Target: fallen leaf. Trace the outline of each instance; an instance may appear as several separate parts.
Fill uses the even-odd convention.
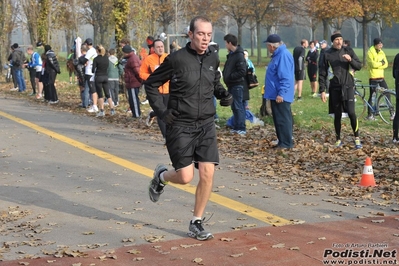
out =
[[[245,254],[243,253],[239,253],[237,254],[233,254],[229,256],[235,258],[241,257]]]
[[[284,243],[280,243],[278,244],[272,245],[272,248],[284,248],[285,246],[285,244]]]

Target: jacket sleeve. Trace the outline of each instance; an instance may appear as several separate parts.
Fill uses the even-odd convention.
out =
[[[362,66],[362,63],[353,50],[354,49],[349,50],[351,51],[350,55],[352,59],[349,64],[350,64],[352,68],[356,71],[357,71],[361,70]]]
[[[149,68],[150,70],[150,65],[148,64],[148,60],[147,58],[143,60],[141,65],[140,68],[139,74],[141,79],[143,80],[147,80],[150,75],[151,74]]]
[[[367,53],[367,63],[369,68],[373,69],[377,69],[381,67],[382,66],[382,62],[376,60],[376,56],[375,55],[371,49],[369,49]]]
[[[139,82],[142,82],[142,78],[141,80],[139,73],[140,73],[140,68],[141,62],[138,56],[136,56],[132,55],[134,56],[133,65],[133,72],[136,78]]]
[[[221,73],[219,69],[219,61],[218,64],[215,70],[214,90],[214,95],[217,99],[221,99],[225,97],[225,92],[226,90],[223,86],[220,81],[221,77]]]
[[[58,74],[62,73],[60,71],[60,69],[57,58],[54,56],[48,56],[48,60],[50,64],[50,65]]]
[[[158,88],[171,79],[173,71],[173,66],[170,60],[169,55],[160,66],[143,82],[145,89],[151,108],[155,111],[156,115],[162,118],[163,113],[167,110],[167,106],[163,103],[163,97],[159,92]]]
[[[243,53],[241,57],[240,55],[239,61],[238,59],[235,65],[235,69],[231,72],[230,76],[230,80],[236,80],[242,78],[246,75],[247,71],[247,66],[246,61],[243,55]]]

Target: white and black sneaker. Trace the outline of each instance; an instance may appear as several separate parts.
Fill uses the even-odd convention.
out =
[[[162,164],[158,164],[155,169],[154,172],[153,178],[150,182],[149,187],[149,196],[152,202],[156,202],[158,201],[160,196],[164,191],[164,186],[167,184],[162,183],[161,179],[160,178],[160,174],[165,171],[167,171],[167,167]]]
[[[202,241],[210,239],[214,237],[212,234],[213,233],[207,232],[205,231],[202,225],[202,221],[200,220],[193,221],[195,222],[190,221],[188,236],[189,236],[198,240]]]

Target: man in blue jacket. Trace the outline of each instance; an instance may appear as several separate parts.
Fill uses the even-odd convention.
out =
[[[293,134],[293,122],[291,110],[291,104],[294,99],[294,62],[293,57],[277,34],[270,34],[265,42],[268,50],[273,55],[267,68],[265,80],[265,89],[264,98],[271,100],[271,106],[273,115],[273,119],[278,140],[277,148],[293,148],[293,142],[292,138]]]

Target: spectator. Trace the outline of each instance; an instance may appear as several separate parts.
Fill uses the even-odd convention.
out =
[[[308,65],[307,64],[308,76],[310,81],[312,93],[312,97],[318,97],[317,88],[317,82],[318,62],[318,56],[319,58],[318,52],[315,46],[315,42],[311,41],[309,44],[309,48],[310,48],[307,54],[306,58]]]
[[[98,110],[99,112],[97,104],[98,100],[98,96],[94,84],[93,61],[96,56],[97,58],[97,53],[95,48],[93,46],[93,41],[91,38],[87,38],[84,43],[88,48],[88,50],[85,56],[86,61],[85,64],[85,89],[83,93],[83,106],[88,108],[89,104],[89,99],[91,96],[92,102],[92,103],[91,107],[86,110],[91,113],[96,112],[97,114]]]
[[[379,85],[380,86],[388,90],[388,86],[384,78],[384,70],[388,67],[388,63],[386,55],[382,49],[383,45],[381,38],[375,38],[373,41],[374,45],[369,48],[367,55],[367,61],[369,73],[369,85],[374,87],[370,87],[369,92],[369,97],[368,101],[369,105],[373,106],[373,94],[375,93],[375,86]],[[368,107],[368,115],[366,119],[371,120],[376,120],[372,113],[371,107]],[[391,114],[391,120],[395,119],[394,118],[394,114]]]
[[[168,54],[165,53],[163,41],[159,39],[155,39],[153,45],[154,49],[154,53],[146,57],[142,62],[140,69],[140,77],[143,81],[147,80],[150,75],[163,63]],[[158,89],[159,92],[162,96],[164,105],[167,105],[169,98],[169,81],[160,86]],[[157,116],[157,121],[163,137],[165,140],[166,136],[166,124]],[[151,126],[156,116],[155,112],[151,109],[146,120],[146,125]]]
[[[40,56],[38,52],[33,51],[33,46],[29,45],[27,49],[27,53],[31,56],[30,62],[27,65],[28,69],[29,68],[32,87],[33,91],[31,95],[31,96],[36,95],[36,89],[38,90],[37,97],[35,98],[40,99],[42,96],[42,83],[39,81],[42,69],[42,61]]]
[[[395,80],[396,100],[396,107],[395,109],[396,111],[393,122],[393,138],[392,142],[395,144],[399,144],[399,138],[398,134],[399,126],[399,111],[398,113],[399,107],[399,53],[395,56],[393,64],[393,77]]]
[[[247,68],[246,61],[244,57],[244,51],[242,47],[238,45],[238,40],[236,36],[232,34],[228,34],[224,36],[224,38],[226,47],[228,51],[227,59],[223,71],[223,79],[228,88],[229,93],[232,94],[234,100],[231,108],[233,113],[234,119],[234,126],[231,132],[237,134],[242,135],[246,135],[246,126],[245,122],[246,118],[246,113],[245,98],[249,98],[245,95],[246,80]]]
[[[344,40],[343,43],[343,47],[345,47],[349,46],[350,48],[351,44],[350,40]]]
[[[168,170],[166,166],[159,164],[155,169],[153,178],[150,183],[149,194],[151,201],[157,202],[167,183],[187,184],[194,179],[194,164],[199,171],[199,182],[196,189],[193,217],[189,225],[189,236],[201,240],[213,238],[212,233],[205,231],[202,222],[202,216],[211,193],[215,168],[219,161],[216,132],[214,120],[215,109],[211,95],[215,95],[223,106],[227,106],[232,103],[232,96],[225,90],[220,82],[219,61],[217,53],[212,46],[207,47],[212,35],[212,24],[206,17],[196,17],[190,21],[190,30],[188,34],[191,41],[183,48],[169,55],[160,66],[144,83],[148,98],[151,106],[158,116],[167,124],[166,145],[174,170]],[[172,76],[170,84],[170,97],[167,107],[164,103],[162,95],[158,91],[159,86],[169,81]]]
[[[124,73],[125,85],[128,92],[128,97],[130,109],[132,113],[132,117],[139,118],[141,115],[139,96],[139,91],[142,81],[139,75],[141,62],[138,56],[134,52],[133,48],[129,45],[125,45],[122,49],[124,56],[127,61],[124,69]]]
[[[115,115],[114,105],[111,96],[110,98],[110,93],[108,81],[108,72],[109,60],[105,49],[101,44],[96,47],[97,56],[93,61],[93,67],[92,71],[95,75],[95,84],[96,92],[98,97],[99,111],[96,115],[96,117],[105,117],[104,106],[104,95],[108,102],[110,109],[110,116]]]
[[[12,55],[11,60],[12,58],[12,64],[15,70],[15,76],[18,86],[18,92],[22,92],[26,91],[26,85],[23,74],[23,70],[24,64],[26,60],[24,53],[17,43],[12,44]],[[15,87],[14,90],[16,90]]]
[[[320,53],[318,63],[318,70],[320,70],[321,64],[321,63],[323,60],[323,58],[325,51],[329,49],[328,44],[326,40],[322,40],[320,43]],[[328,97],[329,80],[325,81],[327,82],[326,87],[327,91],[326,92],[326,96]]]
[[[272,54],[272,58],[266,70],[264,98],[270,100],[271,103],[272,115],[278,140],[275,148],[284,149],[293,148],[293,122],[291,110],[291,104],[294,100],[295,93],[294,86],[294,62],[293,58],[280,38],[276,33],[268,36],[265,42],[267,46],[268,51]]]
[[[349,47],[342,47],[343,41],[342,35],[338,30],[331,35],[332,47],[324,53],[323,59],[319,72],[319,79],[321,98],[323,102],[326,102],[326,82],[331,75],[329,86],[330,95],[329,100],[334,112],[334,125],[336,137],[335,147],[342,147],[341,134],[341,125],[342,111],[347,112],[355,138],[355,149],[360,149],[362,146],[359,136],[358,122],[355,111],[354,86],[354,78],[350,71],[351,69],[360,70],[362,65],[354,51]]]
[[[11,48],[11,52],[8,57],[7,62],[8,60],[11,68],[11,73],[13,84],[13,88],[10,89],[10,91],[18,91],[18,85],[15,72],[16,72],[17,67],[12,64],[12,58],[14,49],[12,45]]]
[[[59,102],[57,92],[55,86],[56,76],[61,73],[59,64],[56,56],[50,45],[45,45],[46,60],[45,69],[48,75],[48,89],[49,95],[48,99],[50,104],[55,104]]]
[[[78,59],[77,57],[77,63],[75,67],[76,75],[78,80],[78,84],[80,91],[81,103],[78,107],[87,108],[84,103],[85,101],[85,94],[84,96],[85,88],[85,69],[86,59],[85,57],[88,50],[88,47],[85,45],[81,45],[80,51],[81,55]]]
[[[75,73],[75,69],[73,64],[74,54],[74,49],[71,49],[69,55],[68,53],[66,65],[69,75],[69,83],[72,84],[73,78],[73,74]]]
[[[123,68],[118,59],[115,55],[116,53],[115,49],[110,49],[109,51],[109,55],[108,60],[109,58],[108,75],[108,80],[110,91],[111,97],[115,107],[119,105],[119,80],[123,73]]]
[[[298,93],[298,96],[297,100],[300,101],[302,100],[302,94],[303,82],[306,78],[305,63],[305,50],[308,46],[308,42],[305,38],[301,40],[301,45],[294,48],[293,55],[295,66],[295,91],[299,92]]]

